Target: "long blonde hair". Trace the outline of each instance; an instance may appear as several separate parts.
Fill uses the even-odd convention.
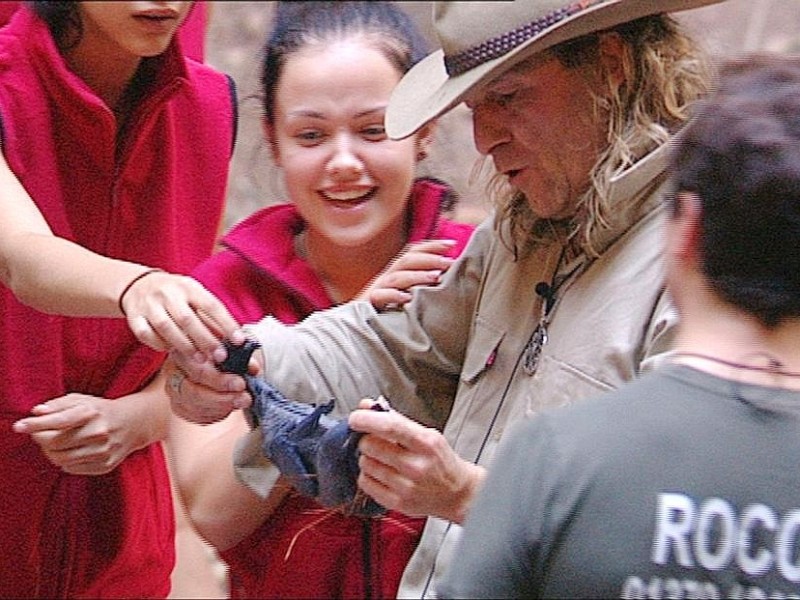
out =
[[[709,90],[711,75],[710,63],[705,54],[673,18],[666,15],[655,15],[627,23],[610,30],[619,34],[625,42],[624,64],[625,80],[622,86],[615,86],[607,77],[608,97],[596,97],[595,117],[606,119],[608,124],[608,143],[591,172],[589,189],[579,199],[576,216],[566,221],[555,222],[535,216],[523,192],[507,188],[499,175],[490,181],[490,191],[496,204],[498,229],[507,234],[503,241],[516,253],[523,252],[537,244],[551,239],[553,234],[574,238],[591,256],[598,253],[591,243],[597,231],[608,225],[609,195],[612,178],[628,168],[649,151],[662,144],[689,118],[691,104]],[[603,31],[562,44],[550,50],[567,68],[600,69],[597,48]]]

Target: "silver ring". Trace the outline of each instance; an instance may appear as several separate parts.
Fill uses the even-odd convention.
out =
[[[176,396],[180,396],[181,390],[181,386],[185,377],[184,373],[176,370],[170,375],[169,380],[169,384],[171,388]]]

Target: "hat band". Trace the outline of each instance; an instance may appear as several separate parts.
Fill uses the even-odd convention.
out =
[[[516,29],[485,41],[478,45],[450,56],[445,56],[444,60],[447,73],[451,77],[459,75],[490,60],[500,57],[549,28],[594,4],[605,2],[607,0],[581,0],[556,10],[534,21]]]

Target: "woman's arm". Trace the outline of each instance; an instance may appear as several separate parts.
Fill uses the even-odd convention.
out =
[[[285,495],[289,488],[279,480],[266,499],[262,499],[237,480],[233,468],[233,453],[236,441],[249,430],[241,411],[235,411],[224,420],[213,424],[201,426],[183,420],[175,416],[171,419],[166,446],[170,463],[170,468],[175,484],[190,520],[200,535],[219,550],[224,550],[235,545],[257,528],[269,516]]]
[[[55,236],[38,208],[0,153],[0,250],[0,281],[8,287],[21,302],[43,312],[73,316],[116,317],[126,316],[131,329],[140,341],[160,350],[174,348],[185,353],[201,350],[209,352],[219,345],[219,338],[225,336],[234,337],[239,326],[221,303],[196,281],[188,277],[158,271],[137,279],[151,267],[102,256],[66,239]]]

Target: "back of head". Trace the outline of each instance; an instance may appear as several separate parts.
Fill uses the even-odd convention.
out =
[[[337,2],[305,1],[301,2],[278,2],[272,32],[266,43],[261,78],[266,119],[271,122],[274,116],[274,100],[275,88],[287,57],[307,46],[314,45],[324,45],[359,37],[374,45],[380,51],[397,67],[399,73],[404,74],[428,53],[427,44],[408,15],[392,2],[374,1],[341,1]]]
[[[728,63],[721,69],[718,89],[699,105],[696,116],[680,137],[673,154],[673,180],[677,191],[693,192],[700,197],[702,205],[702,268],[712,288],[725,300],[756,317],[770,328],[789,318],[800,317],[800,57],[761,54],[748,56]]]

